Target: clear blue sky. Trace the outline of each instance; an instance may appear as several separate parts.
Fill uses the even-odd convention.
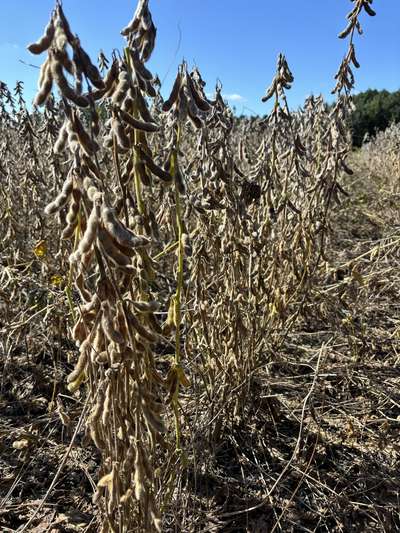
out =
[[[207,92],[213,92],[216,80],[222,80],[224,93],[239,113],[253,111],[264,114],[268,108],[260,100],[274,73],[277,53],[284,52],[296,80],[289,94],[290,107],[301,105],[307,95],[322,93],[328,97],[333,84],[333,77],[345,51],[345,43],[336,37],[345,25],[345,16],[353,4],[348,0],[150,0],[150,8],[158,31],[155,50],[148,66],[164,81],[163,93],[167,94],[171,87],[178,63],[183,59],[198,66],[207,84]],[[378,15],[373,18],[363,15],[362,22],[365,34],[357,39],[356,50],[361,69],[356,72],[356,92],[371,88],[394,90],[400,89],[400,0],[375,0],[373,6]],[[2,0],[0,24],[0,79],[13,86],[16,80],[24,80],[28,102],[32,100],[35,90],[38,70],[18,62],[22,60],[39,66],[43,60],[42,56],[32,56],[25,49],[26,45],[40,36],[54,4],[53,0]],[[84,47],[95,60],[100,48],[109,56],[113,48],[122,48],[124,41],[119,32],[130,19],[136,6],[136,0],[63,0],[64,9],[74,32],[78,34]]]

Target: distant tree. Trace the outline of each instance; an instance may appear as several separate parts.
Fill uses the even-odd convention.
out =
[[[352,116],[353,145],[360,147],[366,134],[373,136],[377,131],[381,131],[385,129],[393,122],[400,122],[400,90],[392,93],[386,90],[379,91],[370,89],[354,96],[355,111]]]

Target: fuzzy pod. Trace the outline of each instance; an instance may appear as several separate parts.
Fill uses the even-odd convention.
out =
[[[112,260],[113,264],[119,267],[127,267],[131,266],[131,258],[125,255],[120,251],[116,245],[112,236],[103,228],[99,228],[98,233],[98,239],[101,246],[104,252],[108,258]]]
[[[101,210],[101,219],[104,227],[111,236],[122,246],[130,248],[135,248],[147,246],[150,244],[149,240],[145,237],[136,235],[122,224],[117,218],[113,209],[103,206]]]
[[[178,166],[177,166],[175,170],[174,179],[175,180],[175,184],[180,194],[184,194],[186,191],[185,183],[184,182],[183,177],[180,170]]]
[[[137,332],[139,336],[151,343],[159,342],[159,336],[155,333],[151,331],[143,326],[132,312],[127,312],[127,318],[128,324],[132,326]]]
[[[122,109],[120,107],[117,112],[122,120],[133,128],[139,130],[145,131],[151,133],[155,132],[159,130],[159,126],[153,122],[145,122],[137,119]]]
[[[74,59],[76,63],[81,67],[81,69],[97,89],[104,89],[104,83],[101,77],[100,73],[98,69],[92,62],[89,56],[81,46],[80,47],[79,39],[76,39],[74,49]]]
[[[158,302],[154,300],[152,301],[133,301],[132,303],[136,310],[142,313],[152,313],[158,311],[158,310],[160,306]]]
[[[44,64],[43,73],[41,70],[40,81],[40,85],[39,90],[35,97],[34,104],[39,107],[43,105],[46,101],[51,92],[53,84],[53,79],[48,61]]]
[[[73,188],[73,179],[70,175],[65,181],[61,191],[57,197],[51,203],[46,206],[45,211],[46,214],[49,215],[61,210],[62,208],[67,202],[72,192]]]
[[[79,118],[75,115],[72,121],[72,127],[78,137],[81,146],[88,156],[92,155],[99,150],[99,146],[95,140],[91,138],[89,134],[86,131],[82,123]]]
[[[84,307],[87,311],[94,309],[98,306],[98,301],[94,299],[96,295],[92,296],[85,286],[84,278],[81,272],[80,272],[75,279],[75,283],[79,293],[82,299],[86,303]],[[87,308],[85,307],[87,304]]]
[[[42,53],[49,48],[54,36],[55,31],[55,27],[53,17],[52,17],[45,29],[43,36],[39,40],[34,43],[29,44],[27,48],[31,53],[37,55]]]
[[[78,221],[78,215],[80,207],[80,202],[82,194],[80,190],[75,187],[72,192],[72,201],[70,204],[68,212],[66,216],[67,225],[60,236],[63,240],[71,238],[77,225]]]
[[[159,433],[165,433],[166,429],[164,424],[160,416],[145,405],[143,406],[142,407],[142,412],[147,424],[156,432]]]
[[[66,17],[60,4],[58,4],[56,10],[56,16],[58,20],[56,20],[56,21],[60,27],[61,27],[64,32],[69,43],[69,44],[73,45],[75,38],[70,28],[69,22],[68,21]]]
[[[135,172],[139,177],[141,181],[144,186],[151,186],[152,182],[151,177],[148,173],[145,164],[141,161],[136,161],[134,166],[135,170]]]
[[[162,107],[162,111],[166,112],[170,111],[173,105],[174,105],[178,98],[182,83],[182,76],[180,72],[178,72],[177,76],[174,83],[171,93],[168,99],[163,103]]]
[[[112,318],[111,313],[111,308],[109,302],[103,302],[101,306],[102,310],[101,325],[104,333],[107,338],[110,342],[114,342],[120,345],[126,345],[126,341],[119,331],[115,329]]]
[[[116,88],[112,96],[112,103],[115,105],[120,105],[124,99],[129,89],[130,85],[128,75],[126,71],[121,71],[118,77],[118,83]]]
[[[64,150],[68,137],[67,123],[65,121],[64,123],[60,129],[58,135],[57,139],[54,145],[53,150],[54,153],[59,154]]]
[[[188,116],[195,129],[202,129],[200,128],[204,125],[203,124],[197,113],[194,112],[196,107],[188,105],[187,109],[188,113]]]
[[[112,87],[114,83],[118,78],[118,69],[119,69],[117,60],[114,60],[104,79],[104,87],[106,91],[109,91]]]
[[[96,237],[98,229],[100,217],[100,207],[95,203],[93,207],[89,217],[88,217],[86,229],[81,240],[80,240],[77,251],[72,255],[74,261],[81,257],[89,251]]]
[[[140,24],[140,19],[136,18],[136,12],[134,16],[132,19],[120,32],[122,36],[127,36],[137,30]]]
[[[154,123],[154,120],[148,109],[146,102],[144,98],[139,90],[135,90],[135,95],[134,99],[136,103],[139,113],[143,121],[150,123]]]
[[[70,384],[79,378],[80,375],[84,372],[88,359],[88,355],[90,348],[90,338],[85,339],[80,346],[80,354],[78,360],[72,373],[69,374],[66,381]]]
[[[261,101],[265,103],[267,101],[273,96],[277,87],[277,81],[274,79],[272,83],[269,88],[268,88],[264,97],[262,97]]]
[[[145,163],[148,169],[157,177],[161,180],[166,183],[173,183],[173,177],[166,171],[157,165],[153,160],[142,147],[139,145],[137,146],[138,154]]]
[[[204,112],[208,112],[211,110],[211,106],[209,102],[201,96],[196,87],[194,82],[192,78],[189,74],[186,74],[186,80],[188,89],[195,103],[199,110]]]
[[[125,129],[123,125],[118,119],[114,118],[112,120],[112,131],[116,137],[117,140],[119,145],[124,149],[129,149],[131,146],[131,142],[128,136],[125,131]]]
[[[89,107],[89,100],[84,96],[77,94],[70,86],[64,74],[63,69],[62,63],[57,59],[57,53],[54,53],[54,56],[51,61],[51,71],[52,75],[60,90],[63,96],[74,103],[79,107]]]
[[[75,325],[72,330],[72,338],[74,339],[78,346],[82,344],[87,337],[88,335],[87,327],[81,317]]]
[[[151,81],[153,80],[153,76],[152,74],[145,66],[140,60],[136,54],[132,53],[132,50],[130,50],[131,60],[132,58],[133,67],[136,73],[144,80]]]

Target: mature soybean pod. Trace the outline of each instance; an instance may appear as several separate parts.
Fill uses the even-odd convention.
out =
[[[46,206],[45,211],[46,215],[52,214],[62,209],[62,208],[67,202],[72,192],[73,188],[73,179],[70,175],[65,182],[60,193],[51,203]]]
[[[159,126],[153,122],[147,122],[141,121],[137,119],[119,107],[118,112],[121,119],[128,124],[134,128],[140,130],[148,132],[155,132],[159,130]]]
[[[30,52],[37,55],[40,54],[49,48],[55,32],[55,29],[53,17],[52,17],[45,29],[43,36],[39,40],[34,43],[29,44],[27,48]]]
[[[64,150],[68,138],[67,123],[65,121],[59,131],[58,136],[53,148],[54,153],[59,154]]]
[[[101,210],[101,220],[105,228],[110,235],[122,246],[135,248],[149,245],[149,240],[145,237],[135,235],[132,231],[127,229],[117,218],[113,209],[103,206]]]
[[[97,89],[104,89],[104,83],[101,77],[100,73],[98,69],[92,62],[89,56],[81,46],[77,46],[74,51],[76,55],[79,59],[83,66],[83,70],[86,75]]]
[[[178,97],[181,88],[182,82],[182,76],[180,72],[178,72],[177,76],[174,83],[171,93],[169,97],[164,103],[162,107],[162,111],[166,112],[170,111],[170,110],[176,101]]]
[[[187,86],[195,102],[195,103],[200,110],[204,112],[207,112],[211,110],[211,106],[208,101],[203,98],[199,93],[190,75],[187,72],[186,76]]]
[[[79,95],[71,88],[66,79],[63,72],[63,67],[61,62],[57,60],[56,53],[51,62],[51,72],[54,79],[59,87],[61,92],[64,97],[70,100],[78,106],[81,107],[86,107],[89,105],[89,101],[84,95]]]
[[[117,118],[113,118],[112,123],[112,130],[115,135],[119,145],[123,148],[128,150],[131,146],[131,142],[128,136],[122,123]]]
[[[111,259],[114,264],[118,266],[125,267],[131,264],[131,258],[123,254],[117,247],[111,235],[104,229],[100,227],[98,231],[98,239],[100,243],[105,254]]]
[[[78,136],[79,141],[82,147],[89,157],[99,150],[99,146],[96,141],[89,136],[82,124],[78,116],[75,115],[73,119],[72,124],[74,130]]]
[[[103,301],[101,306],[102,310],[101,324],[103,331],[105,335],[109,341],[114,342],[121,345],[125,345],[126,341],[119,331],[115,329],[112,318],[110,305],[107,301]]]
[[[43,76],[41,72],[41,80],[39,92],[35,96],[34,104],[39,107],[43,105],[46,101],[51,92],[53,84],[53,79],[50,67],[46,61],[43,74]]]
[[[89,217],[87,221],[87,226],[83,236],[80,242],[76,253],[81,256],[89,251],[96,237],[99,224],[100,216],[100,207],[96,202],[93,207]]]
[[[171,175],[163,169],[154,163],[153,159],[143,150],[141,146],[136,146],[139,153],[140,158],[144,161],[147,167],[153,174],[166,183],[172,183],[173,179]]]
[[[132,312],[128,312],[127,314],[127,318],[128,322],[139,334],[142,337],[150,342],[156,342],[159,340],[159,336],[155,333],[149,330],[142,325]]]

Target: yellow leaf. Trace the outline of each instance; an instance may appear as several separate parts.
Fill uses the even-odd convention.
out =
[[[178,366],[176,370],[177,371],[178,379],[181,385],[182,385],[187,388],[188,387],[190,387],[190,382],[186,376],[184,371],[182,367],[180,366]]]
[[[33,250],[36,257],[40,258],[44,257],[47,253],[47,246],[45,241],[44,240],[40,240],[36,245]]]
[[[53,286],[58,287],[62,284],[63,280],[63,278],[61,275],[57,274],[56,274],[51,277],[50,282]]]

